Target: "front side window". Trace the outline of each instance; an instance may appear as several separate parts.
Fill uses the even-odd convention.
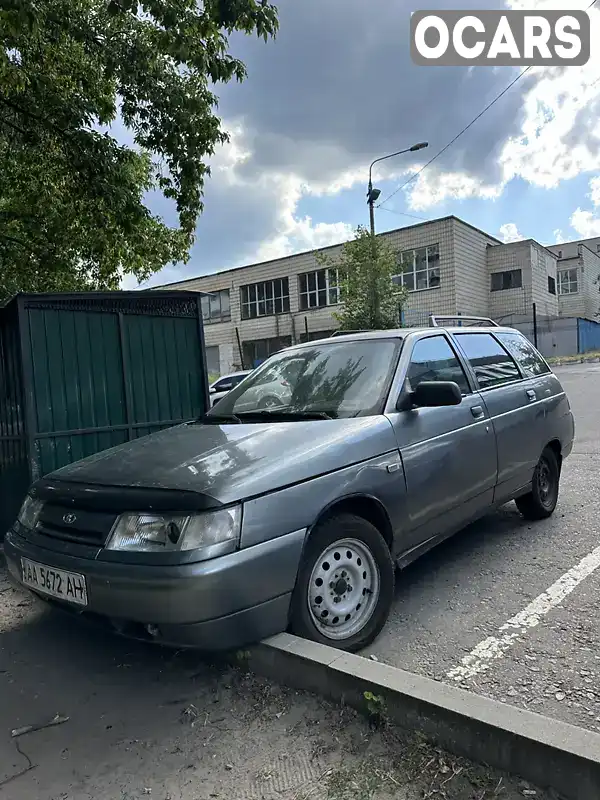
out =
[[[526,375],[531,377],[550,372],[550,369],[539,353],[527,339],[521,333],[508,333],[504,332],[496,334],[498,338],[521,367]]]
[[[322,413],[334,418],[346,418],[372,415],[381,413],[397,363],[401,342],[399,338],[358,340],[344,342],[335,340],[292,349],[273,355],[239,386],[235,388],[220,402],[215,416],[236,414],[242,421],[244,414],[262,412],[266,415],[280,411],[292,413]]]
[[[578,272],[577,268],[570,268],[572,269],[559,270],[557,274],[558,276],[558,291],[560,295],[576,293],[578,292]]]
[[[411,391],[414,391],[419,384],[424,381],[452,381],[457,383],[463,395],[469,393],[470,390],[466,376],[462,367],[445,336],[440,335],[420,339],[415,345],[412,353],[407,375]]]
[[[475,373],[479,388],[483,389],[497,386],[521,379],[521,375],[515,362],[507,350],[492,336],[486,333],[476,333],[472,334],[456,334],[455,337],[462,348]]]
[[[244,320],[284,313],[290,311],[289,282],[288,277],[242,286],[240,290],[241,318]]]
[[[440,258],[439,243],[425,247],[403,251],[400,255],[399,259],[400,273],[393,277],[394,282],[405,287],[409,291],[413,291],[440,287]]]
[[[328,269],[328,268],[301,274],[298,276],[299,286],[299,296],[300,310],[307,310],[313,308],[324,307],[338,304],[340,301],[339,274],[337,269]]]
[[[500,272],[492,273],[491,278],[491,291],[497,291],[522,288],[522,273],[521,269],[517,269]]]

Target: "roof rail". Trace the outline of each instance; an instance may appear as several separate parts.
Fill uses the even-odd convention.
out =
[[[499,324],[490,318],[460,315],[429,315],[429,327],[442,327],[446,326],[453,327],[459,327],[463,326],[470,327],[500,327]]]
[[[369,330],[336,330],[331,334],[329,338],[338,336],[354,334],[363,333],[369,333]]]

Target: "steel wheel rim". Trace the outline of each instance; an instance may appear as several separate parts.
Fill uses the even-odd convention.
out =
[[[373,616],[380,595],[380,575],[378,566],[371,550],[364,542],[354,539],[341,539],[328,546],[319,556],[312,570],[308,586],[308,606],[311,617],[318,630],[323,636],[336,641],[347,639],[361,631]]]
[[[537,477],[537,487],[540,500],[545,507],[549,507],[553,501],[554,483],[552,475],[552,471],[548,459],[542,458],[538,464]]]
[[[280,404],[272,397],[267,397],[261,402],[261,406],[264,408],[272,408]]]

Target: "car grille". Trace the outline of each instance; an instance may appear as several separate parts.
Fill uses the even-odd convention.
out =
[[[45,504],[42,509],[36,529],[36,533],[56,539],[101,547],[105,544],[118,515],[113,513],[90,511],[68,508],[52,504]]]

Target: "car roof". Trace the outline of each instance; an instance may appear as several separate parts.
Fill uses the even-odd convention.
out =
[[[523,335],[515,328],[499,326],[464,326],[430,326],[367,331],[336,335],[298,344],[285,348],[287,352],[308,347],[317,344],[356,341],[405,338],[411,335],[428,333],[433,334],[445,331],[452,334],[467,333],[515,333]]]

